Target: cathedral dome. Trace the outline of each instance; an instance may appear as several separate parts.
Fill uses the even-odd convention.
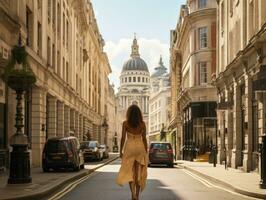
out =
[[[138,57],[133,57],[135,58],[130,58],[129,60],[124,63],[123,67],[123,71],[130,70],[146,71],[148,72],[149,71],[146,63],[142,58]]]
[[[148,67],[145,61],[141,58],[140,57],[139,50],[139,46],[138,46],[136,37],[134,37],[133,43],[131,47],[132,51],[131,54],[131,58],[124,63],[123,67],[122,72],[132,70],[141,71],[145,71],[149,73]]]

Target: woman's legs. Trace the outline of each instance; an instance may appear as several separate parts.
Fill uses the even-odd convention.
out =
[[[140,186],[139,183],[138,179],[139,173],[138,175],[139,169],[139,165],[137,161],[135,161],[135,179],[136,193],[137,200],[139,199]]]
[[[135,163],[134,161],[132,169],[133,175],[133,181],[129,182],[129,184],[132,196],[132,200],[135,200],[136,198],[136,189],[134,181],[135,183]]]

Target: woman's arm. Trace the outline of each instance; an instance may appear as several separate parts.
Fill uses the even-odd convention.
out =
[[[142,138],[143,142],[146,152],[147,152],[148,147],[146,135],[146,127],[145,123],[143,123],[144,125],[143,124]]]
[[[126,136],[126,129],[125,122],[124,120],[122,127],[122,135],[120,145],[120,156],[122,159],[123,154],[123,150]]]

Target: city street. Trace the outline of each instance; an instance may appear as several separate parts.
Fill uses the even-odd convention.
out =
[[[147,200],[177,200],[182,199],[186,200],[193,199],[201,200],[210,199],[237,200],[254,199],[237,194],[224,190],[218,186],[199,178],[195,175],[183,169],[177,167],[173,168],[169,168],[155,166],[148,169],[148,176],[147,185],[144,192],[141,195],[140,199]],[[130,191],[128,185],[121,187],[115,184],[116,177],[120,164],[120,160],[116,160],[110,164],[99,169],[87,179],[83,182],[76,186],[72,186],[73,190],[67,193],[60,195],[65,195],[60,200],[74,200],[72,199],[86,200],[91,197],[96,200],[123,200],[130,199]],[[58,198],[50,198],[50,200],[56,199]]]

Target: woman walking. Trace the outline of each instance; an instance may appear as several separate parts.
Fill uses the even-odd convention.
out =
[[[120,168],[117,179],[117,184],[121,185],[121,186],[128,182],[129,184],[132,196],[132,200],[139,200],[139,196],[140,190],[143,191],[145,186],[147,175],[147,166],[148,162],[147,151],[146,128],[146,126],[143,120],[140,108],[136,105],[131,105],[127,111],[127,120],[123,122],[121,143],[120,148],[120,156],[122,159],[121,167]]]

